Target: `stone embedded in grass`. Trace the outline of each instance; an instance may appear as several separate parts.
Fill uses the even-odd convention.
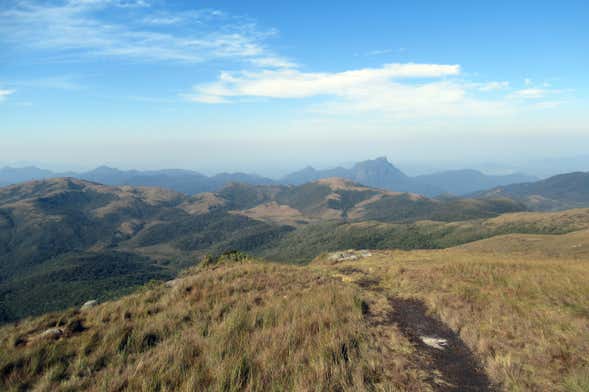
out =
[[[83,310],[87,309],[92,308],[98,305],[98,304],[97,300],[89,300],[82,305],[80,309]]]
[[[59,328],[49,328],[37,336],[38,339],[53,339],[55,340],[60,338],[63,334],[63,330]]]
[[[164,284],[166,287],[171,288],[178,286],[183,280],[184,279],[178,278],[177,279],[169,280],[164,283]]]
[[[443,350],[447,348],[448,344],[447,339],[439,338],[434,337],[420,336],[421,341],[426,345],[428,346],[439,350]]]
[[[349,249],[351,250],[344,251],[334,252],[328,255],[328,260],[334,262],[353,261],[372,256],[372,253],[366,250],[359,250]]]

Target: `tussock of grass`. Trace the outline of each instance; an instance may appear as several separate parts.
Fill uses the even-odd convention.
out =
[[[408,388],[420,385],[419,372],[401,360],[395,368],[383,369],[380,344],[375,340],[378,330],[370,328],[367,318],[368,305],[359,289],[324,274],[304,268],[245,261],[221,261],[188,271],[172,288],[161,284],[153,285],[134,295],[81,312],[71,311],[49,315],[0,329],[0,389],[15,390],[31,389],[40,390],[220,390],[224,391],[253,390],[349,390]],[[43,330],[58,326],[65,334],[57,340],[36,338]],[[400,346],[410,346],[402,337],[396,336]]]

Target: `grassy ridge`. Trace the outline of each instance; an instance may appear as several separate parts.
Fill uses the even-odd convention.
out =
[[[0,328],[0,385],[7,389],[66,390],[225,390],[355,390],[405,388],[424,388],[423,373],[405,361],[399,361],[395,367],[387,368],[380,358],[376,331],[370,329],[366,318],[366,306],[360,290],[318,271],[281,265],[245,261],[217,264],[190,271],[172,287],[157,285],[131,296],[84,311],[70,311],[23,322],[17,326]],[[57,340],[39,338],[39,333],[50,327],[61,327],[65,334]],[[397,335],[398,350],[410,350],[410,344]]]
[[[389,223],[371,222],[349,223],[324,223],[305,226],[255,251],[260,256],[277,261],[304,263],[311,260],[319,253],[351,248],[360,249],[436,249],[450,247],[499,235],[514,233],[535,234],[562,234],[589,228],[589,209],[578,209],[552,213],[519,213],[505,214],[494,218],[455,222],[446,222],[424,221],[412,223]]]
[[[314,263],[328,270],[338,270],[342,279],[351,283],[371,280],[377,282],[377,287],[388,295],[419,299],[426,303],[431,312],[452,328],[482,361],[490,378],[504,389],[511,391],[564,391],[577,392],[589,390],[589,273],[588,251],[581,259],[561,252],[558,258],[545,254],[528,255],[506,251],[490,252],[492,248],[501,249],[505,241],[498,240],[479,248],[476,243],[471,247],[429,251],[384,251],[359,262],[345,262],[335,265],[323,258]],[[568,236],[553,236],[553,246],[561,241],[568,242]],[[586,232],[581,242],[589,246],[589,236]]]
[[[482,363],[486,374],[499,390],[577,392],[589,389],[589,330],[589,233],[577,232],[568,235],[545,235],[546,242],[560,249],[557,256],[544,252],[533,254],[513,252],[517,248],[501,237],[451,249],[408,251],[376,251],[365,259],[337,262],[323,255],[305,267],[256,262],[244,257],[226,256],[193,269],[168,285],[153,284],[125,298],[87,310],[56,313],[0,328],[0,388],[50,390],[324,390],[435,390],[446,384],[445,369],[428,362],[425,348],[409,338],[398,324],[401,307],[408,302],[391,298],[423,300],[429,314],[450,327]],[[58,327],[64,334],[56,339],[42,338],[43,330]]]

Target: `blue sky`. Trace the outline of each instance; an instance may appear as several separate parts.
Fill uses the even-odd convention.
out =
[[[253,170],[269,174],[309,164],[327,165],[385,155],[395,162],[420,162],[458,167],[485,161],[518,163],[535,158],[582,155],[589,144],[588,94],[589,90],[589,5],[582,1],[410,1],[332,2],[103,0],[37,1],[0,1],[0,162],[38,162],[51,166],[91,167],[103,163],[132,168],[184,167],[206,171],[229,170]]]

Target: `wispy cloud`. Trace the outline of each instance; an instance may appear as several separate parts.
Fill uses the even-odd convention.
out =
[[[0,102],[4,101],[6,98],[16,92],[14,91],[16,90],[0,89],[0,90]]]
[[[216,82],[194,86],[193,92],[183,95],[186,99],[196,102],[212,104],[226,103],[245,98],[299,99],[314,97],[323,97],[322,103],[314,103],[311,110],[325,113],[340,114],[359,112],[375,112],[387,113],[405,117],[428,116],[484,115],[507,112],[508,108],[503,102],[479,99],[470,94],[470,90],[477,91],[480,87],[472,84],[445,79],[461,74],[459,65],[404,63],[406,64],[386,64],[379,68],[368,68],[332,73],[306,73],[295,69],[267,70],[255,72],[243,71],[238,73],[222,72]]]
[[[389,48],[384,48],[386,49],[375,49],[364,52],[356,53],[355,52],[354,56],[364,56],[368,57],[373,56],[380,56],[395,53],[402,53],[406,51],[406,49],[404,48],[393,49]]]
[[[372,50],[365,53],[365,55],[370,56],[375,56],[389,54],[393,52],[393,50],[391,49],[380,49],[376,50]]]
[[[15,2],[13,6],[0,10],[0,40],[18,47],[41,51],[46,55],[64,60],[77,60],[87,57],[118,57],[141,61],[171,61],[195,63],[217,59],[229,59],[254,63],[267,63],[271,61],[281,66],[291,63],[265,47],[265,40],[277,33],[272,30],[263,30],[250,20],[240,17],[235,17],[216,10],[199,10],[179,12],[155,11],[149,7],[149,13],[143,11],[151,5],[143,0],[71,0],[62,2],[38,3],[23,1]],[[116,18],[103,19],[104,11],[114,7],[119,8]],[[176,26],[183,21],[184,26]]]
[[[141,19],[141,22],[148,25],[164,26],[186,24],[191,23],[202,24],[210,21],[219,20],[223,18],[231,18],[231,16],[221,10],[211,9],[200,9],[198,10],[194,10],[178,12],[171,12],[163,10],[160,10],[150,14]]]
[[[37,88],[52,89],[72,91],[76,90],[80,90],[85,87],[79,82],[78,77],[71,75],[59,75],[57,76],[51,76],[42,78],[27,80],[16,81],[11,83],[11,85],[19,87],[28,87]]]
[[[494,81],[485,83],[479,85],[479,90],[484,92],[495,91],[505,90],[505,89],[509,88],[510,84],[508,81]]]
[[[528,88],[524,89],[518,90],[512,93],[512,97],[516,98],[529,99],[538,99],[543,98],[547,95],[548,91],[549,90],[538,88]]]
[[[369,68],[333,73],[307,73],[294,69],[290,69],[254,71],[243,71],[238,73],[222,72],[217,81],[213,83],[195,86],[193,94],[189,96],[192,100],[200,102],[221,102],[233,97],[301,98],[323,95],[337,95],[342,96],[365,86],[386,82],[392,79],[415,78],[429,78],[456,75],[460,72],[459,65],[417,64],[387,64],[380,68]]]
[[[552,88],[551,84],[544,82],[538,85],[534,83],[529,79],[525,79],[524,83],[526,88],[519,89],[512,92],[509,97],[512,99],[521,100],[541,100],[546,98],[558,96],[563,94],[573,92],[569,89],[562,89]]]
[[[298,67],[276,69],[246,70],[235,72],[221,72],[215,81],[193,86],[192,90],[182,95],[184,99],[194,102],[208,104],[223,104],[261,99],[312,99],[307,107],[314,112],[339,115],[373,112],[407,118],[440,117],[503,116],[527,109],[538,110],[551,109],[563,103],[562,99],[554,99],[568,91],[551,88],[544,84],[536,88],[530,80],[523,89],[514,89],[508,81],[475,82],[464,80],[459,65],[447,64],[392,63],[376,68],[364,68],[339,72],[303,72]]]
[[[548,110],[553,109],[562,105],[566,102],[566,97],[574,91],[570,89],[561,89],[553,88],[551,84],[547,82],[537,83],[533,82],[530,78],[524,78],[524,87],[513,91],[506,97],[511,101],[521,106],[523,105],[531,109],[544,110]]]

